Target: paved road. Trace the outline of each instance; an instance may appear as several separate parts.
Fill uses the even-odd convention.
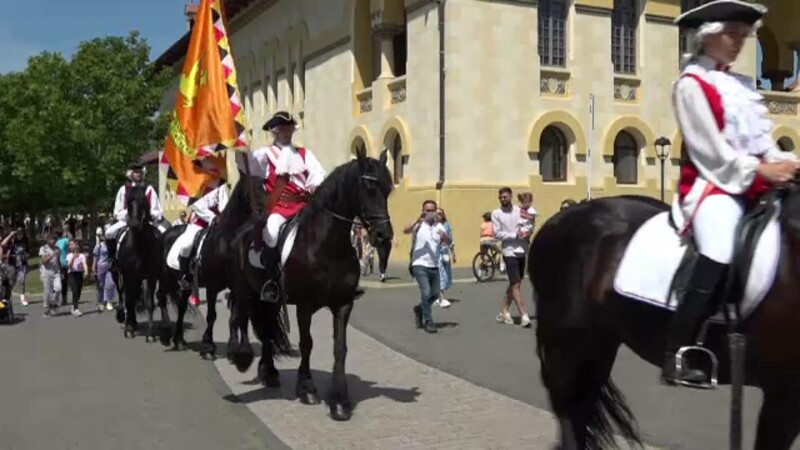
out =
[[[192,352],[175,353],[167,351],[159,344],[145,344],[144,339],[126,340],[111,313],[91,313],[75,319],[64,310],[61,317],[42,319],[39,298],[32,297],[37,302],[26,308],[17,305],[16,312],[26,314],[23,322],[12,326],[0,325],[1,360],[0,367],[0,450],[177,449],[217,450],[222,449],[265,449],[267,442],[274,441],[267,429],[241,405],[225,400],[230,391],[212,366]],[[199,339],[193,330],[188,338]]]
[[[4,360],[0,393],[0,450],[113,448],[140,449],[368,448],[372,449],[419,448],[551,448],[556,430],[539,377],[533,330],[494,322],[501,283],[477,285],[467,279],[457,284],[449,296],[457,300],[449,310],[435,310],[435,319],[446,324],[436,336],[414,330],[410,308],[417,300],[417,291],[401,266],[388,271],[401,277],[380,284],[368,276],[363,283],[368,292],[355,306],[349,338],[348,378],[356,410],[352,421],[344,424],[329,420],[325,406],[307,407],[293,400],[294,375],[299,359],[290,358],[279,361],[284,388],[269,391],[251,383],[255,370],[240,375],[224,358],[210,364],[191,352],[173,353],[156,344],[145,345],[143,337],[126,341],[110,314],[88,314],[78,319],[68,316],[42,320],[40,305],[31,306],[25,322],[12,326],[0,326]],[[657,369],[646,365],[629,352],[622,351],[614,375],[638,417],[646,442],[656,447],[676,449],[726,449],[728,391],[704,392],[666,388],[657,383]],[[314,317],[315,346],[312,366],[317,385],[324,394],[332,362],[330,314],[322,311]],[[747,390],[745,442],[751,442],[760,394]],[[224,324],[228,312],[221,306],[216,338],[222,349],[227,337]],[[201,325],[186,336],[190,342],[199,340]],[[455,278],[469,278],[468,271],[458,270]]]
[[[432,337],[413,328],[411,308],[418,301],[417,290],[411,284],[407,272],[401,267],[391,267],[388,273],[397,277],[383,284],[368,276],[362,284],[367,288],[367,295],[357,303],[351,324],[386,345],[423,363],[539,408],[549,408],[546,392],[541,384],[538,359],[535,354],[535,330],[495,323],[494,318],[499,308],[499,296],[504,288],[504,281],[478,284],[468,278],[472,275],[465,270],[458,270],[454,276],[462,279],[447,296],[456,300],[449,309],[434,309],[434,319],[447,325]],[[621,388],[638,420],[645,440],[657,446],[673,449],[727,449],[729,391],[727,386],[711,392],[666,387],[658,383],[658,369],[643,362],[624,347],[620,352],[612,375],[617,385]],[[757,390],[747,389],[745,396],[745,442],[752,443],[761,395]],[[532,310],[530,284],[526,281],[523,285],[523,295]]]

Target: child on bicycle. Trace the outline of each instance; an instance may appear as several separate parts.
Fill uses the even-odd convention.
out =
[[[496,247],[493,227],[491,221],[491,212],[485,212],[482,217],[483,221],[480,228],[480,249],[482,253],[486,253],[490,247]]]

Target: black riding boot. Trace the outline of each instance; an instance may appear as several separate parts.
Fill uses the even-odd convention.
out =
[[[117,244],[116,239],[107,239],[106,242],[108,262],[109,264],[109,270],[116,270],[116,248]]]
[[[672,319],[668,330],[664,364],[662,368],[662,381],[667,384],[675,384],[677,380],[693,383],[701,383],[709,378],[703,371],[690,366],[690,361],[685,357],[680,373],[676,372],[676,354],[681,347],[695,344],[697,334],[703,323],[713,311],[714,294],[718,285],[726,273],[728,265],[719,263],[704,256],[700,255],[694,268],[686,290]]]
[[[268,279],[263,285],[261,293],[261,300],[269,302],[278,302],[279,298],[280,283],[279,260],[280,256],[277,249],[264,246],[264,249],[261,253],[261,261],[268,275]]]
[[[190,276],[191,278],[190,267],[190,263],[191,261],[189,257],[179,256],[180,276],[179,282],[180,284],[180,289],[187,290],[191,289]]]

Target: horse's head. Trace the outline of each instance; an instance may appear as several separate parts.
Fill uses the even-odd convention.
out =
[[[139,228],[150,221],[150,211],[147,199],[145,186],[141,185],[137,185],[130,188],[127,193],[126,203],[128,219],[127,220],[127,225],[133,229]]]
[[[357,209],[357,213],[368,232],[371,242],[378,243],[390,241],[394,236],[388,209],[388,197],[393,188],[392,176],[386,166],[387,156],[387,149],[382,152],[379,159],[367,157],[364,149],[358,149],[357,154],[358,179],[354,181],[353,199]]]

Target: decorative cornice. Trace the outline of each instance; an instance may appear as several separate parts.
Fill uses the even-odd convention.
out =
[[[576,4],[575,9],[576,13],[589,14],[605,16],[610,16],[614,10],[608,8],[593,6]]]
[[[406,13],[407,15],[412,13],[430,4],[432,4],[436,3],[436,0],[420,0],[415,3],[406,7]]]
[[[652,14],[645,14],[645,18],[646,22],[656,23],[666,25],[678,26],[674,22],[674,18],[671,17]]]
[[[334,42],[324,46],[308,54],[303,56],[303,62],[307,63],[312,60],[336,49],[345,46],[349,45],[351,40],[351,36],[349,34]]]

